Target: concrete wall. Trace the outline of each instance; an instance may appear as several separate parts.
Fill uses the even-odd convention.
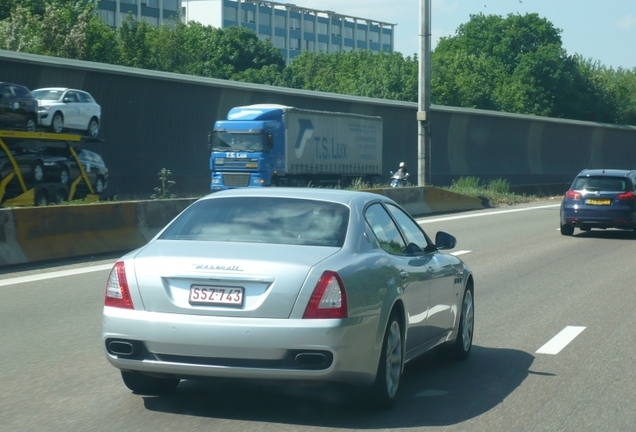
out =
[[[407,161],[412,179],[417,179],[418,140],[415,103],[349,96],[219,80],[26,54],[0,50],[0,77],[5,81],[21,83],[32,89],[48,86],[64,86],[84,89],[90,92],[103,107],[101,136],[107,142],[90,145],[103,156],[110,170],[110,181],[106,192],[121,199],[148,198],[159,184],[158,173],[162,168],[170,169],[176,182],[172,191],[180,196],[200,195],[208,192],[210,181],[207,135],[215,120],[224,118],[231,107],[259,103],[277,103],[302,108],[381,116],[383,120],[383,170],[388,185],[390,170],[396,170],[400,161]],[[636,168],[636,127],[611,125],[441,106],[431,108],[431,185],[444,186],[461,177],[476,176],[483,179],[506,178],[514,185],[557,183],[569,183],[583,168]]]
[[[144,245],[177,215],[196,199],[177,199],[130,202],[99,203],[82,205],[16,208],[0,209],[0,267],[9,265],[83,256],[111,252],[126,252]],[[413,215],[420,215],[483,208],[479,200],[432,187],[381,189],[371,191],[391,197]]]

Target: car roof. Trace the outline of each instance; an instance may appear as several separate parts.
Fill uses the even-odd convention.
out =
[[[204,197],[201,199],[211,199],[223,197],[275,197],[304,199],[323,200],[337,202],[346,205],[364,204],[364,203],[376,200],[394,203],[391,199],[375,193],[353,190],[310,188],[278,187],[268,187],[264,188],[244,188],[232,189],[215,192]]]
[[[581,171],[577,177],[598,176],[603,176],[620,177],[627,176],[631,174],[636,174],[636,171],[632,170],[616,169],[586,169]]]
[[[41,90],[48,91],[61,91],[72,90],[74,89],[59,87],[48,87],[44,88],[39,88],[33,91],[43,91]]]

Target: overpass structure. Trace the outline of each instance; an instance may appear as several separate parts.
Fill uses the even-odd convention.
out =
[[[163,168],[169,169],[176,184],[170,191],[182,196],[193,196],[208,193],[210,183],[209,154],[206,138],[216,119],[224,118],[233,106],[261,103],[274,103],[302,108],[379,116],[383,118],[383,165],[387,184],[390,170],[395,170],[401,161],[407,162],[412,178],[417,178],[417,103],[351,96],[190,76],[0,50],[0,77],[5,81],[22,84],[31,89],[54,86],[83,89],[90,92],[102,107],[102,125],[99,136],[106,142],[95,144],[94,150],[102,155],[110,171],[109,191],[121,199],[146,198],[159,186],[158,172]],[[636,168],[636,126],[624,126],[433,105],[430,112],[431,138],[431,160],[430,185],[445,186],[462,177],[475,176],[483,180],[505,178],[513,185],[567,183],[584,168]]]

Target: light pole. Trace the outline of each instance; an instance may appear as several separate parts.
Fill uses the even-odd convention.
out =
[[[423,186],[428,183],[430,184],[431,174],[431,157],[430,120],[430,91],[431,85],[430,81],[431,61],[431,0],[420,0],[420,46],[419,63],[418,92],[418,110],[417,114],[418,128],[418,185]]]

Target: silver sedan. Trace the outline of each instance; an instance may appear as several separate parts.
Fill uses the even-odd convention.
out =
[[[456,238],[440,230],[433,243],[417,223],[392,200],[377,194],[353,191],[293,188],[230,189],[201,198],[179,215],[145,246],[122,257],[114,266],[107,281],[103,319],[103,342],[107,360],[120,371],[125,385],[136,393],[155,394],[173,390],[181,380],[211,377],[335,382],[367,387],[377,407],[390,407],[395,400],[404,364],[438,345],[458,360],[467,358],[472,348],[474,322],[473,279],[470,269],[457,257],[439,251],[455,248]]]

